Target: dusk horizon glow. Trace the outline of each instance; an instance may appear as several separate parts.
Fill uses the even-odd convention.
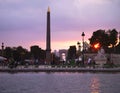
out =
[[[47,12],[48,6],[50,7],[51,17],[51,45],[52,51],[62,49],[68,49],[70,45],[76,45],[77,47],[77,42],[82,40],[82,39],[81,35],[83,31],[85,34],[85,41],[87,41],[91,37],[93,32],[100,29],[107,30],[116,28],[115,29],[120,32],[120,11],[119,13],[120,5],[120,1],[118,0],[0,0],[0,43],[1,45],[3,41],[6,48],[8,46],[12,47],[16,47],[21,46],[29,50],[31,46],[36,45],[43,49],[46,49],[46,32],[47,16]]]

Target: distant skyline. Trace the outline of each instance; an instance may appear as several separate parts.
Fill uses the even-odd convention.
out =
[[[81,35],[83,31],[85,34],[85,41],[87,41],[91,36],[93,32],[99,29],[106,29],[104,30],[114,29],[114,28],[118,31],[120,31],[120,11],[119,13],[120,5],[120,0],[0,0],[0,44],[1,46],[3,41],[5,45],[5,47],[7,46],[14,47],[21,46],[29,50],[30,50],[30,46],[35,45],[37,45],[43,49],[46,49],[46,26],[47,18],[46,20],[48,6],[50,7],[51,15],[51,45],[52,51],[60,49],[68,49],[70,45],[77,45],[77,41],[81,41],[82,38]]]

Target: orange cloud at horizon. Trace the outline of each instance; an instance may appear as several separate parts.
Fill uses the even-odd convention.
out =
[[[52,42],[51,47],[53,52],[53,50],[65,49],[69,49],[69,46],[76,45],[77,45],[77,43],[74,39],[73,41],[62,41],[56,42],[58,41]]]
[[[69,49],[69,47],[75,45],[76,47],[77,48],[78,48],[77,43],[78,41],[74,40],[67,40],[63,41],[52,41],[51,44],[51,51],[57,50],[57,51],[61,49]],[[46,42],[41,41],[43,42],[37,41],[33,42],[31,42],[27,45],[29,46],[25,46],[29,51],[30,47],[31,46],[32,46],[36,45],[45,50],[46,48]],[[80,41],[78,42],[81,42],[81,47],[82,45],[82,41]],[[86,42],[90,43],[87,41],[86,41]]]
[[[62,49],[69,49],[69,46],[73,45],[77,45],[77,43],[74,39],[73,41],[57,41],[59,42],[55,41],[52,41],[51,44],[51,49],[52,51]],[[46,42],[41,41],[43,42],[37,41],[33,41],[35,42],[29,42],[28,46],[24,46],[29,50],[31,45],[32,46],[37,45],[41,48],[44,49],[46,49]]]

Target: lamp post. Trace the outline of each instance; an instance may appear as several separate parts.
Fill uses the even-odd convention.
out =
[[[83,31],[81,37],[82,35],[82,38],[83,48],[82,52],[83,56],[82,60],[83,62],[83,66],[84,64],[84,37],[85,35]]]
[[[78,46],[78,50],[80,53],[81,48],[81,44],[78,40],[77,44]]]
[[[81,44],[78,40],[77,44],[78,46],[78,60],[79,60],[81,49]]]
[[[3,42],[1,48],[2,46],[2,56],[4,56],[4,44]]]

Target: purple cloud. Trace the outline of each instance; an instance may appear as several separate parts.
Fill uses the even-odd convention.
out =
[[[51,12],[51,25],[52,39],[52,43],[57,42],[68,41],[72,40],[75,41],[80,40],[80,34],[84,31],[86,34],[86,41],[88,37],[89,38],[93,31],[100,29],[111,29],[116,28],[119,32],[120,28],[120,25],[119,27],[120,21],[120,11],[119,13],[120,5],[120,1],[118,0],[68,0],[1,0],[0,3],[0,42],[7,42],[8,45],[19,45],[20,41],[22,46],[23,44],[23,47],[29,46],[28,42],[40,42],[41,46],[45,49],[45,45],[46,23],[46,14],[48,6],[50,6]],[[15,41],[17,42],[10,42],[12,41],[16,40]],[[23,43],[21,42],[24,41]]]

